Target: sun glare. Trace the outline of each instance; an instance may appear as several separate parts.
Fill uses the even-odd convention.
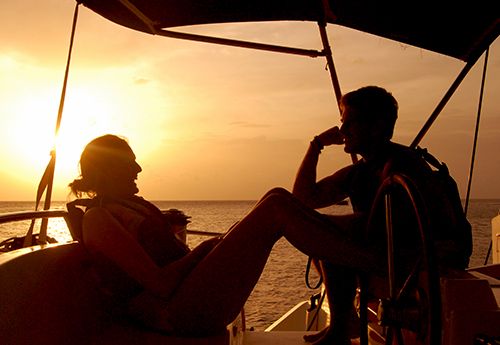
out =
[[[7,142],[12,146],[10,152],[16,157],[16,161],[28,164],[38,164],[46,159],[47,155],[50,153],[50,149],[53,144],[53,138],[55,131],[55,118],[52,105],[45,95],[39,94],[37,95],[25,95],[26,97],[19,96],[18,99],[11,100],[10,112],[8,120],[8,125],[9,131],[7,132],[8,138]]]
[[[117,99],[102,90],[78,88],[73,88],[66,100],[59,131],[56,138],[55,133],[59,99],[54,99],[54,93],[49,90],[41,91],[33,95],[33,93],[20,95],[16,98],[9,100],[10,104],[8,108],[10,116],[6,124],[9,128],[7,141],[10,146],[8,151],[18,167],[17,171],[26,171],[30,176],[23,176],[24,179],[29,180],[40,178],[50,158],[50,152],[56,147],[56,179],[66,186],[68,181],[78,175],[78,161],[82,150],[87,142],[98,135],[108,132],[115,132],[120,130],[113,119],[119,112]]]

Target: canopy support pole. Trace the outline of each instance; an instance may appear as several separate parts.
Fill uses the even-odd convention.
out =
[[[475,159],[477,148],[477,143],[479,134],[479,130],[482,107],[485,86],[487,73],[487,68],[489,57],[489,46],[485,52],[485,57],[482,76],[480,92],[477,112],[476,123],[473,142],[473,146],[470,165],[466,196],[465,201],[464,212],[467,217],[469,205],[473,177],[473,173],[475,164]],[[489,258],[491,254],[492,246],[492,241],[490,238],[488,249],[483,264],[487,265]]]
[[[484,88],[486,80],[487,67],[489,55],[489,47],[485,53],[485,57],[481,85],[479,99],[477,113],[475,130],[473,142],[473,146],[471,158],[469,175],[468,180],[467,191],[464,210],[466,215],[467,215],[471,189],[475,162],[475,158],[477,149],[477,144],[479,132],[480,119],[481,117],[482,104],[484,93]]]
[[[453,83],[450,87],[424,125],[411,144],[410,147],[415,148],[420,142],[426,134],[443,109],[467,75],[478,60],[480,56],[480,55],[468,61]]]
[[[194,34],[184,33],[160,29],[155,32],[158,35],[172,38],[188,40],[222,45],[253,49],[297,55],[313,57],[325,56],[325,52],[312,49],[306,49],[289,47],[253,42],[231,39],[207,36]]]
[[[340,101],[342,94],[338,77],[333,59],[332,53],[327,34],[326,27],[326,22],[322,21],[318,23],[321,38],[323,45],[323,49],[327,63],[328,68],[333,86],[337,102],[340,107]]]
[[[325,56],[333,87],[336,98],[337,104],[339,108],[340,113],[340,101],[342,97],[342,93],[338,77],[335,66],[331,49],[329,42],[327,33],[326,28],[326,21],[319,21],[318,24],[320,32],[321,39],[323,44],[323,49]],[[356,154],[350,154],[352,162],[354,163],[358,161],[358,158]]]

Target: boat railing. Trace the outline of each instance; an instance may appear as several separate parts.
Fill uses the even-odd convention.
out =
[[[22,211],[0,214],[0,224],[19,221],[23,221],[36,219],[51,218],[58,218],[63,217],[69,223],[69,215],[67,211],[60,209],[48,209],[50,210],[28,211]]]
[[[71,235],[71,219],[70,214],[67,210],[61,209],[51,209],[47,210],[27,211],[17,211],[0,214],[0,225],[9,223],[18,222],[29,221],[33,222],[39,219],[45,220],[59,218],[63,218],[67,226],[69,234]],[[25,247],[30,245],[24,244],[24,238],[27,236],[14,236],[0,241],[0,252],[5,252]],[[186,229],[184,226],[185,235],[200,236],[207,236],[212,237],[217,236],[221,236],[220,232]],[[37,234],[35,234],[31,245],[39,244]],[[47,236],[47,243],[53,243],[58,242],[54,239]],[[163,213],[168,212],[168,210],[162,210]],[[72,236],[71,236],[74,240],[76,239]]]
[[[28,221],[32,223],[28,227],[27,233],[23,236],[15,235],[1,241],[0,244],[0,252],[7,252],[22,248],[40,244],[57,243],[56,239],[46,235],[46,233],[42,240],[40,234],[33,234],[33,230],[35,226],[35,220],[42,219],[42,224],[50,219],[63,218],[69,230],[71,225],[70,222],[69,214],[66,210],[60,209],[50,209],[46,210],[24,211],[19,211],[0,214],[0,225],[10,223]]]

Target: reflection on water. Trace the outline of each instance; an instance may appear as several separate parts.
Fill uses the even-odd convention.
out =
[[[59,242],[65,243],[63,242],[71,241],[71,237],[67,226],[65,220],[62,218],[49,218],[47,225],[47,234],[55,239]],[[17,236],[24,236],[28,231],[31,225],[31,221],[27,220],[13,223],[0,224],[0,242],[6,239]],[[41,223],[41,219],[35,220],[34,233],[38,233]]]

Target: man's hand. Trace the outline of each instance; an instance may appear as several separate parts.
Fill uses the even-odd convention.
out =
[[[344,137],[340,131],[339,127],[335,126],[325,131],[319,135],[318,136],[319,139],[321,143],[325,146],[336,145],[340,145],[344,144]]]

